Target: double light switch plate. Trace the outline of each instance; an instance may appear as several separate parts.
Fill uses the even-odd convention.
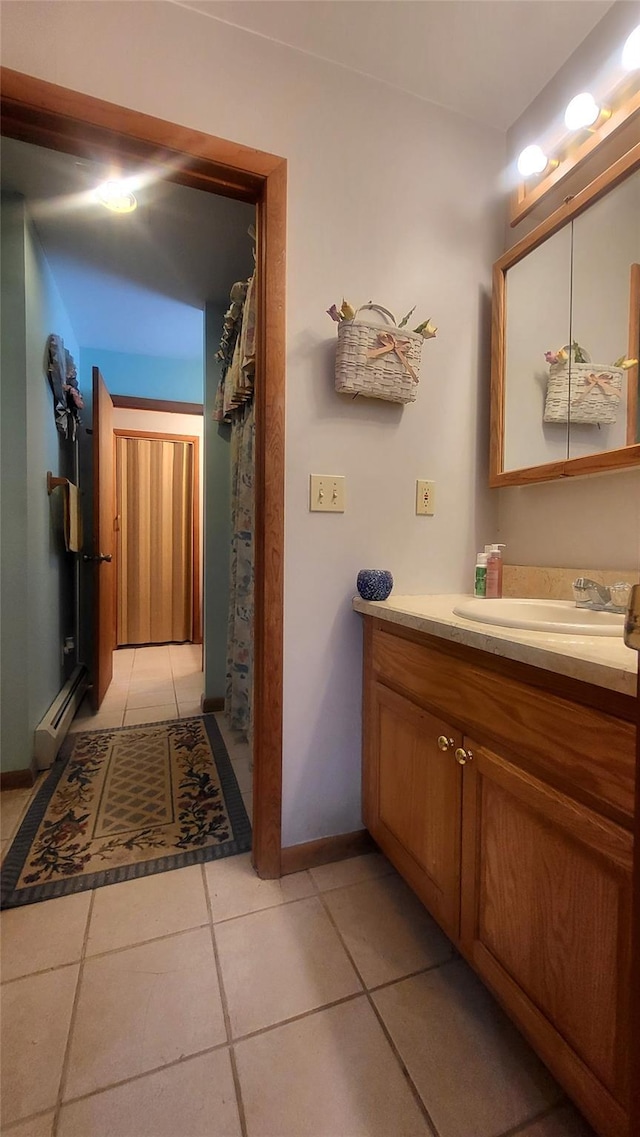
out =
[[[337,513],[345,513],[345,476],[321,475],[310,475],[310,500],[309,507],[310,511],[317,511]]]

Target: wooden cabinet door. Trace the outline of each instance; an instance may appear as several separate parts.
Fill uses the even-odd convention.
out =
[[[467,738],[464,745],[474,756],[464,768],[464,814],[461,925],[462,950],[601,1134],[616,1137],[626,1133],[627,1069],[629,1039],[630,919],[632,834]]]
[[[365,750],[365,821],[374,838],[449,935],[457,940],[459,928],[461,785],[461,769],[454,758],[454,750],[462,741],[460,732],[452,731],[448,725],[379,683],[373,683],[365,728],[369,736]],[[440,735],[451,740],[452,745],[445,752],[437,746]]]

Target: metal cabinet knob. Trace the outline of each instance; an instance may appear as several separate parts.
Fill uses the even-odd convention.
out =
[[[446,751],[455,747],[455,743],[453,739],[449,738],[444,735],[440,735],[437,740],[437,745],[441,751]]]
[[[462,748],[457,748],[455,751],[455,756],[456,760],[460,765],[464,765],[473,759],[473,755],[470,750],[466,750]]]

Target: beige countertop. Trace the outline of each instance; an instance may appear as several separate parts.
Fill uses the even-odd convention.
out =
[[[453,607],[469,597],[461,595],[417,595],[413,596],[393,596],[387,601],[373,602],[354,597],[353,608],[357,612],[427,633],[434,636],[633,696],[637,693],[638,654],[625,646],[622,637],[568,635],[500,627],[466,619],[453,613]]]

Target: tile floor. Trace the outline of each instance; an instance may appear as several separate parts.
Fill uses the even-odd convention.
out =
[[[485,990],[382,855],[372,854],[272,881],[259,881],[244,855],[2,912],[2,1133],[10,1137],[503,1137],[594,1137],[590,1130]],[[201,681],[194,648],[121,651],[111,705],[96,716],[82,715],[80,730],[125,723],[127,714],[148,713],[150,720],[195,712]],[[12,791],[1,795],[3,839],[11,840],[34,791]],[[232,760],[249,788],[248,752],[226,731]],[[146,692],[160,703],[141,704]]]

